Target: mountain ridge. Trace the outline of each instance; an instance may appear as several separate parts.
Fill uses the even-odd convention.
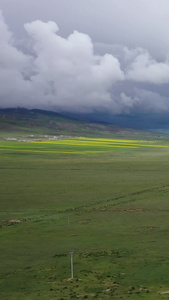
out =
[[[130,128],[122,127],[110,123],[102,122],[95,122],[82,119],[65,115],[61,113],[39,109],[13,108],[4,108],[0,110],[0,131],[8,133],[12,132],[17,134],[22,133],[29,133],[55,135],[77,136],[100,137],[119,137],[124,138],[124,137],[137,139],[142,138],[146,139],[157,138],[161,136],[167,136],[164,134],[162,134]]]

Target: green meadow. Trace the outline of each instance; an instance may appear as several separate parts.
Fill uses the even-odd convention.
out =
[[[169,299],[169,151],[169,141],[147,141],[116,139],[82,139],[66,139],[51,141],[18,142],[1,140],[0,145],[0,252],[1,259],[0,278],[0,300],[31,300],[96,299],[147,299],[152,300]],[[70,251],[74,251],[74,278],[71,280]]]

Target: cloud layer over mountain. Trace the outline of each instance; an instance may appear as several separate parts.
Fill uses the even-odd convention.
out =
[[[95,111],[107,111],[113,114],[121,114],[146,113],[153,112],[157,113],[169,112],[169,91],[168,87],[169,79],[169,62],[167,56],[160,60],[151,56],[148,50],[140,47],[131,48],[124,46],[120,46],[120,51],[117,51],[117,45],[112,45],[110,53],[99,54],[89,35],[75,30],[71,34],[66,37],[60,36],[58,26],[55,22],[51,21],[44,22],[40,20],[33,21],[24,25],[24,29],[27,36],[24,42],[17,40],[13,33],[9,30],[2,13],[0,15],[0,39],[1,43],[0,52],[0,107],[13,107],[17,106],[29,108],[35,108],[52,109],[56,111],[71,111],[88,113]]]

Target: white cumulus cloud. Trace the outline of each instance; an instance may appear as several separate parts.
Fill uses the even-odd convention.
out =
[[[65,39],[58,35],[58,28],[57,24],[51,21],[45,23],[39,20],[24,25],[25,29],[32,41],[33,48],[31,56],[23,53],[13,46],[12,40],[12,36],[4,22],[2,15],[0,21],[4,29],[1,33],[1,40],[3,43],[0,51],[2,63],[0,73],[1,82],[0,95],[1,106],[5,107],[12,106],[21,106],[31,108],[36,107],[48,109],[75,111],[91,111],[96,108],[99,109],[105,108],[106,109],[110,106],[112,101],[110,91],[113,84],[124,79],[123,71],[121,70],[119,61],[111,55],[107,54],[100,56],[94,54],[92,41],[88,35],[75,31]]]
[[[126,78],[134,81],[145,82],[155,84],[164,84],[169,82],[169,64],[166,60],[166,62],[158,62],[152,58],[148,52],[144,50],[142,50],[135,58],[134,60],[129,67],[129,69],[126,74]],[[133,55],[136,53],[135,51]]]
[[[24,44],[23,49],[20,42],[16,42],[13,35],[9,30],[4,20],[2,13],[0,13],[0,107],[14,107],[39,108],[58,111],[88,112],[107,111],[115,114],[126,113],[128,114],[136,111],[143,112],[164,112],[169,111],[169,105],[167,85],[169,82],[169,64],[167,60],[163,61],[158,61],[152,58],[148,51],[142,48],[130,49],[124,46],[110,45],[111,54],[96,55],[92,41],[89,35],[76,31],[65,37],[59,36],[59,29],[56,23],[52,21],[44,22],[37,20],[24,25],[25,31],[29,42]],[[163,90],[163,95],[159,93]]]

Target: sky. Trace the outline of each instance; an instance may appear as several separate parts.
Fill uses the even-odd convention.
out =
[[[65,0],[43,0],[39,1],[27,0],[0,0],[0,108],[14,107],[37,108],[84,115],[99,120],[112,122],[124,126],[165,131],[169,130],[169,4],[168,0]]]

